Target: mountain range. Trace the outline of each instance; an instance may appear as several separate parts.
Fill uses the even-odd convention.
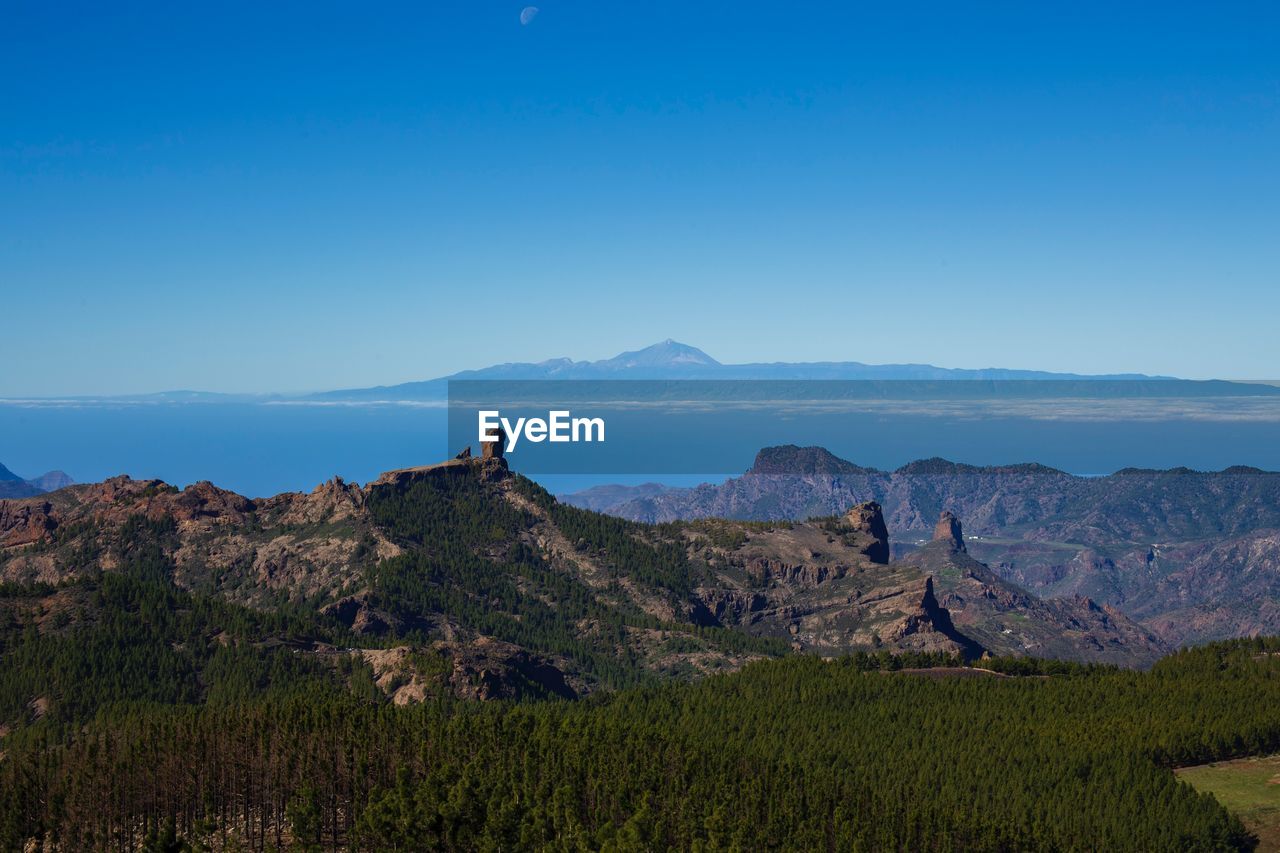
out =
[[[26,624],[48,643],[136,623],[137,639],[197,679],[218,647],[288,648],[316,667],[367,665],[377,688],[398,704],[446,694],[470,698],[567,697],[666,678],[692,678],[795,652],[834,656],[863,651],[1047,657],[1142,667],[1167,651],[1166,643],[1119,611],[1077,595],[1044,601],[964,556],[957,524],[938,527],[939,564],[894,560],[883,513],[875,502],[858,502],[826,517],[794,522],[703,520],[651,526],[585,510],[558,500],[496,458],[463,457],[445,463],[392,471],[363,487],[335,478],[312,491],[252,500],[202,481],[181,490],[157,480],[115,478],[0,504],[0,614],[17,633]],[[175,599],[156,612],[105,593],[103,584],[115,576]],[[21,710],[68,699],[69,683],[13,704]],[[170,638],[178,613],[199,621]]]
[[[669,339],[635,351],[628,351],[608,359],[586,361],[558,358],[529,363],[503,363],[479,369],[468,370],[435,379],[384,386],[338,390],[309,395],[312,400],[394,400],[445,399],[449,380],[600,380],[623,379],[670,380],[904,380],[924,381],[1097,380],[1124,381],[1169,380],[1173,378],[1130,374],[1088,375],[999,368],[955,369],[923,364],[867,364],[859,362],[755,363],[723,364],[696,347]],[[1268,393],[1270,386],[1259,386],[1248,393]]]
[[[37,495],[63,488],[74,482],[70,476],[59,470],[51,471],[35,478],[25,479],[14,473],[0,463],[0,498],[19,498]]]
[[[394,384],[299,393],[235,393],[180,390],[114,396],[84,395],[58,398],[75,401],[111,400],[153,404],[216,403],[439,401],[447,399],[450,381],[487,380],[521,381],[536,380],[698,380],[914,382],[937,388],[931,384],[961,381],[993,383],[993,392],[1007,391],[1007,383],[1033,380],[1085,383],[1111,382],[1132,392],[1134,383],[1164,383],[1173,396],[1280,396],[1280,383],[1218,380],[1184,380],[1168,376],[1133,373],[1090,374],[990,367],[977,369],[949,368],[925,364],[871,364],[855,361],[722,363],[695,346],[669,339],[643,348],[594,361],[559,357],[536,362],[506,362],[429,379]]]
[[[1280,474],[1241,466],[1215,471],[1125,469],[1104,477],[1080,477],[1037,464],[979,467],[930,458],[888,472],[858,465],[816,447],[779,446],[763,449],[747,473],[720,484],[678,489],[649,484],[642,487],[600,487],[561,498],[576,505],[650,523],[711,517],[763,520],[794,519],[829,513],[859,500],[879,500],[898,556],[904,556],[928,538],[935,518],[945,510],[963,518],[969,533],[968,549],[1002,578],[1045,598],[1083,596],[1121,610],[1173,646],[1280,631]]]

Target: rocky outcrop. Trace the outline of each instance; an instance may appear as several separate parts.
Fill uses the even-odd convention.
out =
[[[561,669],[542,656],[532,654],[518,646],[485,637],[470,643],[446,647],[451,654],[452,666],[447,678],[451,691],[460,698],[485,701],[491,700],[554,697],[573,699],[579,695]]]
[[[39,549],[8,547],[0,565],[0,581],[56,583],[94,572],[116,570],[128,544],[121,536],[154,535],[146,530],[128,529],[130,521],[140,517],[155,522],[172,521],[176,529],[159,543],[173,562],[175,584],[197,588],[213,587],[242,604],[267,605],[283,596],[299,602],[342,589],[376,560],[395,556],[400,550],[376,529],[363,510],[367,494],[359,487],[335,477],[308,494],[287,493],[256,501],[201,481],[181,491],[159,480],[136,480],[121,475],[96,484],[74,485],[42,498],[16,502],[6,509],[8,535],[0,534],[0,542],[15,546],[43,540],[52,547]]]
[[[487,636],[479,636],[468,642],[451,639],[435,642],[425,647],[398,646],[387,649],[366,649],[355,653],[372,668],[375,684],[397,705],[406,705],[445,695],[472,701],[488,701],[556,698],[574,699],[581,695],[584,686],[571,679],[555,661]]]
[[[874,540],[867,545],[864,552],[873,563],[888,564],[890,555],[889,535],[880,504],[872,501],[854,506],[846,514],[843,520],[856,532],[862,533]]]
[[[364,507],[366,494],[359,486],[347,482],[336,476],[305,495],[292,494],[279,497],[285,500],[274,499],[284,510],[280,520],[287,524],[314,524],[340,521],[356,517]],[[265,507],[278,505],[264,501]]]
[[[832,656],[858,648],[935,651],[976,655],[977,646],[958,633],[934,595],[929,580],[918,571],[888,564],[883,518],[877,505],[870,503],[854,507],[842,517],[764,528],[744,526],[736,531],[734,523],[718,521],[711,525],[692,525],[685,533],[694,556],[706,562],[712,581],[698,589],[698,595],[716,624],[786,641],[794,650]]]
[[[762,611],[769,601],[763,594],[753,591],[718,588],[703,588],[698,591],[699,597],[717,624],[727,624],[750,621],[752,615]]]
[[[383,472],[378,478],[370,483],[367,488],[372,489],[385,486],[393,486],[399,488],[405,488],[422,479],[429,477],[456,475],[466,476],[475,460],[468,458],[466,459],[455,459],[440,463],[422,466],[417,466]]]
[[[69,487],[66,491],[78,515],[88,515],[98,522],[109,524],[122,522],[133,516],[141,515],[151,519],[172,518],[182,527],[207,528],[216,525],[240,525],[247,522],[256,509],[256,503],[234,492],[219,488],[207,481],[198,482],[180,491],[160,480],[137,480],[121,475],[96,484]]]
[[[255,508],[254,502],[233,492],[219,488],[207,481],[201,481],[188,487],[167,501],[171,514],[180,524],[186,522],[191,524],[209,526],[216,524],[243,524]]]
[[[958,644],[968,658],[977,658],[985,651],[980,645],[959,632],[954,625],[948,610],[940,605],[935,595],[932,576],[927,576],[916,607],[889,631],[886,638],[903,648],[919,651],[949,651]]]
[[[497,440],[482,442],[481,449],[481,457],[484,459],[502,459],[505,451],[505,446],[508,437],[505,431],[502,427],[497,427]]]
[[[373,606],[370,602],[368,592],[356,595],[348,596],[324,608],[322,612],[335,618],[357,634],[379,636],[403,629],[403,624],[397,619],[386,612]]]
[[[946,542],[951,549],[957,551],[966,551],[961,521],[949,511],[943,511],[934,529],[933,540]]]
[[[812,588],[828,581],[841,579],[847,575],[850,566],[838,563],[826,564],[811,562],[803,562],[789,563],[782,560],[761,556],[756,556],[745,561],[742,566],[753,583],[761,586],[781,583],[803,588]]]
[[[395,705],[406,705],[446,696],[475,701],[563,698],[572,699],[580,695],[583,686],[571,679],[555,661],[486,635],[464,642],[454,639],[442,640],[420,647],[403,645],[384,649],[364,649],[354,653],[372,669],[375,683]]]
[[[939,604],[946,609],[957,630],[995,655],[1030,655],[1038,657],[1135,666],[1149,665],[1169,650],[1158,638],[1115,609],[1101,607],[1089,598],[1041,599],[1003,579],[956,544],[961,524],[949,512],[938,522],[936,538],[894,564],[909,565],[929,573],[937,582]]]
[[[51,541],[53,533],[59,524],[52,505],[46,501],[19,501],[0,500],[0,547],[14,547],[39,542]]]
[[[84,485],[76,490],[76,496],[82,504],[95,507],[104,516],[110,508],[119,507],[147,501],[168,493],[177,493],[177,489],[158,479],[136,480],[126,475],[118,475],[97,483]]]
[[[484,446],[486,452],[482,457],[466,456],[461,454],[453,459],[435,464],[398,469],[382,473],[378,478],[369,484],[368,489],[389,486],[405,488],[420,480],[431,477],[478,477],[482,480],[494,482],[504,479],[510,474],[507,463],[500,453],[491,456],[486,450],[494,445],[488,442]]]

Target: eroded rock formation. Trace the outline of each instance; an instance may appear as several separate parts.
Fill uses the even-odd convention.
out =
[[[966,551],[963,535],[962,525],[959,519],[949,511],[943,511],[934,529],[933,540],[947,542],[952,549],[958,551]]]
[[[888,564],[890,555],[889,536],[880,503],[870,501],[853,506],[845,515],[845,521],[856,531],[866,534],[876,541],[869,543],[864,553],[875,563]]]

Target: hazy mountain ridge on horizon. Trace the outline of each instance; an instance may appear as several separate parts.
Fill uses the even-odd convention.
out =
[[[841,458],[825,448],[815,446],[780,445],[761,449],[752,466],[743,475],[805,476],[820,475],[903,475],[944,474],[959,475],[1023,473],[1053,475],[1082,480],[1099,480],[1118,475],[1251,475],[1280,473],[1248,465],[1231,465],[1218,470],[1203,470],[1180,466],[1162,468],[1124,467],[1105,474],[1091,475],[1078,474],[1036,462],[992,464],[974,464],[954,461],[938,456],[917,459],[892,468],[865,466]],[[637,484],[605,483],[574,491],[557,492],[557,497],[579,507],[613,514],[631,512],[630,502],[672,494],[680,494],[719,488],[725,483],[701,483],[691,486],[677,486],[655,480]]]
[[[505,362],[431,378],[384,385],[304,392],[217,392],[182,389],[126,394],[78,394],[43,397],[0,397],[0,400],[62,400],[73,402],[104,400],[159,404],[198,403],[245,403],[421,401],[442,401],[448,398],[448,382],[471,380],[608,380],[612,379],[687,380],[785,380],[954,382],[959,381],[1000,382],[1023,381],[1131,382],[1185,383],[1187,390],[1196,389],[1196,393],[1228,393],[1249,396],[1280,395],[1280,381],[1242,380],[1189,380],[1171,376],[1134,373],[1087,374],[1011,368],[951,368],[922,363],[871,363],[852,361],[722,363],[696,347],[669,339],[640,349],[593,361],[559,357],[533,362]]]
[[[611,358],[592,361],[577,361],[564,357],[535,362],[508,362],[460,372],[433,379],[366,388],[344,389],[308,395],[308,399],[444,399],[450,380],[534,380],[637,379],[682,380],[732,379],[747,380],[973,380],[992,381],[1015,380],[1122,380],[1126,381],[1177,380],[1173,377],[1129,373],[1096,375],[1000,368],[945,368],[927,364],[871,364],[855,361],[722,363],[696,347],[669,339],[638,350],[624,352]]]
[[[0,462],[0,499],[31,497],[57,490],[73,484],[74,480],[62,470],[49,471],[37,477],[27,479],[16,474]]]

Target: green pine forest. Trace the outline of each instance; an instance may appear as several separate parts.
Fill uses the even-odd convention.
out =
[[[401,633],[380,643],[426,641],[431,629],[414,614],[445,611],[465,627],[578,663],[601,687],[577,701],[531,694],[520,701],[464,702],[442,694],[413,705],[392,705],[359,656],[302,654],[304,648],[356,649],[372,643],[316,609],[296,604],[256,610],[174,586],[167,548],[172,522],[132,520],[117,543],[118,568],[63,585],[0,586],[0,850],[926,850],[1249,850],[1256,842],[1218,802],[1175,779],[1172,767],[1280,750],[1280,639],[1247,639],[1180,651],[1145,672],[1026,659],[982,661],[981,670],[946,655],[857,653],[831,661],[798,654],[719,628],[689,640],[768,656],[740,670],[692,681],[642,674],[607,641],[583,642],[570,628],[577,619],[594,619],[611,632],[655,622],[646,614],[607,607],[506,535],[523,521],[514,506],[498,511],[462,482],[418,486],[370,507],[379,524],[400,540],[433,544],[367,567],[369,588],[380,605],[403,619]],[[636,525],[561,506],[530,484],[521,486],[571,539],[635,568],[634,581],[677,595],[698,580],[680,548],[663,546],[661,529],[639,538]]]

